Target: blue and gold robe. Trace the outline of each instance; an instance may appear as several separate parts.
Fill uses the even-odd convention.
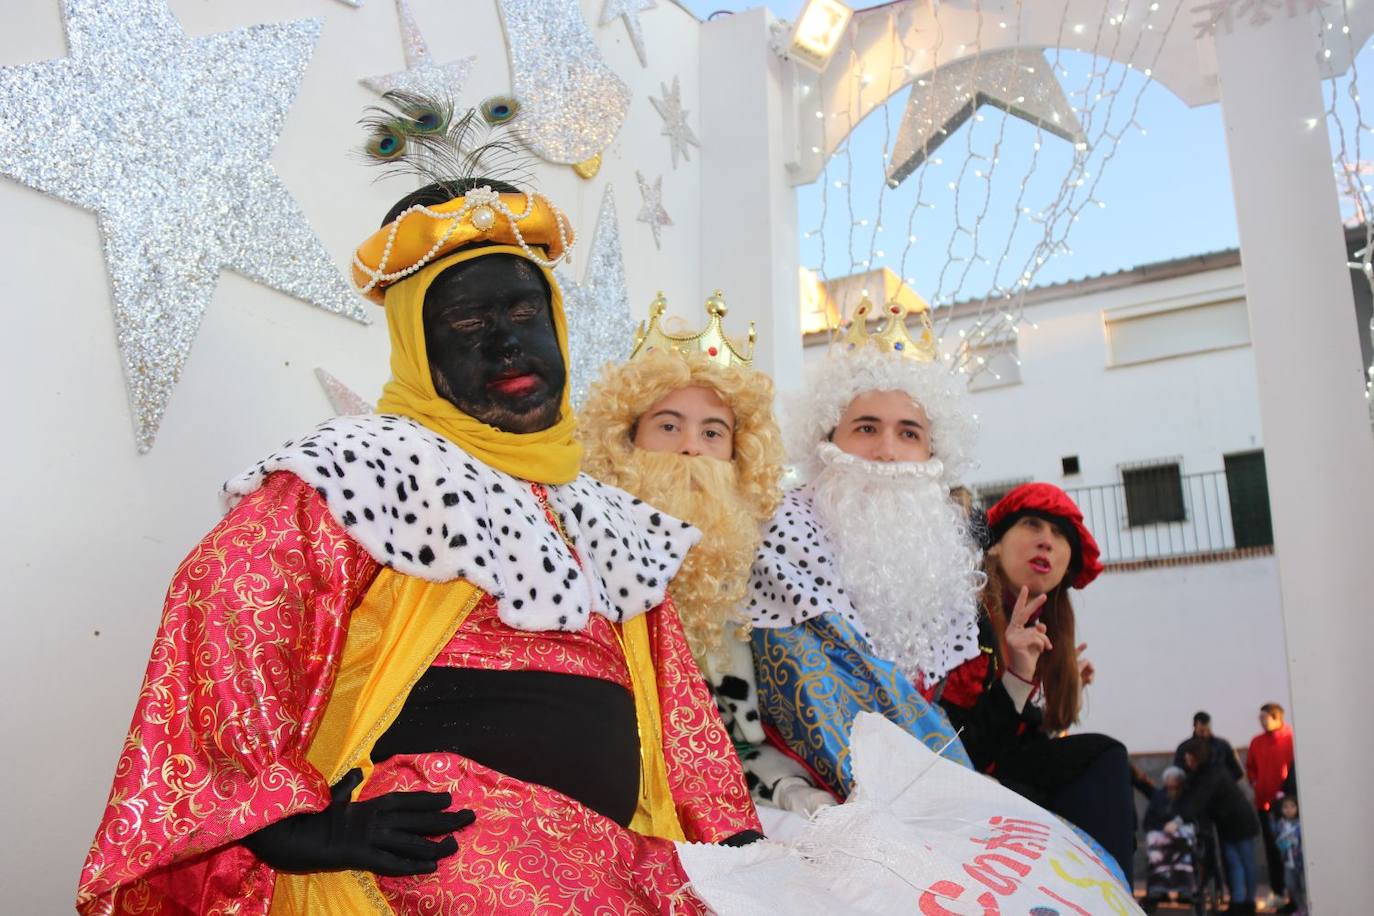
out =
[[[825,783],[826,787],[845,798],[853,788],[848,734],[859,711],[876,712],[905,729],[928,747],[965,766],[971,763],[942,710],[928,702],[896,665],[873,654],[853,623],[836,613],[823,613],[791,626],[779,628],[756,627],[752,632],[760,712],[766,726]]]

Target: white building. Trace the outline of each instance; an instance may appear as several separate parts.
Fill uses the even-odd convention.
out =
[[[1025,301],[1026,323],[1010,351],[987,354],[987,368],[972,379],[973,403],[982,423],[978,468],[966,483],[985,507],[1017,483],[1035,480],[1054,482],[1075,496],[1102,548],[1108,572],[1075,600],[1079,631],[1098,672],[1080,727],[1117,735],[1136,753],[1169,751],[1189,733],[1194,711],[1211,711],[1217,732],[1243,747],[1255,732],[1257,707],[1272,700],[1288,706],[1289,689],[1279,591],[1264,470],[1257,388],[1239,254],[1233,249],[1030,290]],[[958,305],[942,319],[945,349],[952,349],[974,318],[972,305]],[[806,336],[806,361],[823,357],[828,336],[823,332]]]

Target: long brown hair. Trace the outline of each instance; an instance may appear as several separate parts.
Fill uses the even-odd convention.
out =
[[[1045,623],[1053,649],[1040,655],[1034,676],[1041,686],[1044,696],[1044,725],[1047,731],[1058,732],[1077,722],[1080,710],[1081,694],[1075,634],[1075,619],[1072,604],[1068,595],[1069,577],[1067,573],[1064,580],[1049,592],[1038,621]],[[990,620],[997,640],[1000,660],[1006,658],[1005,631],[1014,597],[996,556],[985,555],[984,566],[988,581],[982,593],[982,605]]]

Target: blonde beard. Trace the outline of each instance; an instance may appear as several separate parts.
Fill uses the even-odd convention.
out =
[[[703,533],[700,542],[690,550],[669,589],[680,616],[694,657],[704,670],[721,670],[730,661],[725,641],[726,630],[746,622],[740,608],[748,587],[750,569],[761,538],[759,526],[737,494],[737,474],[733,462],[632,448],[600,476],[604,482],[618,486],[668,514],[694,525]]]

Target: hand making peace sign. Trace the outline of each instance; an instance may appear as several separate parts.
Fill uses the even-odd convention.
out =
[[[1005,666],[1015,676],[1030,683],[1034,678],[1038,661],[1042,653],[1053,649],[1045,624],[1033,620],[1048,598],[1045,594],[1031,600],[1027,588],[1022,586],[1005,633],[1007,655]]]

